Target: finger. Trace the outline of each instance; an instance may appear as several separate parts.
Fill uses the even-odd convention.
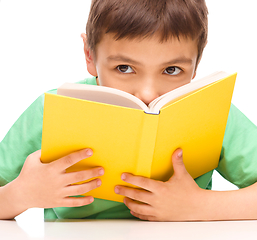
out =
[[[129,198],[125,197],[124,200],[124,204],[134,213],[135,213],[139,215],[149,216],[153,216],[153,207],[147,204],[135,201]]]
[[[88,158],[88,157],[92,156],[93,152],[91,149],[84,149],[70,154],[59,159],[49,164],[56,166],[54,167],[64,170],[70,167],[84,159]]]
[[[103,175],[104,173],[104,169],[101,167],[96,167],[98,168],[94,168],[82,171],[67,173],[65,175],[65,183],[68,185],[80,182],[90,180],[88,179],[99,177]]]
[[[154,190],[156,186],[156,182],[158,182],[159,181],[149,179],[149,178],[144,177],[140,176],[136,176],[132,174],[128,173],[123,173],[121,177],[122,180],[133,185],[137,186],[141,188],[150,191],[151,193],[153,189]]]
[[[79,207],[91,204],[94,200],[95,199],[91,196],[87,196],[85,197],[68,197],[63,200],[62,204],[61,204],[57,207]]]
[[[148,191],[142,189],[138,189],[122,186],[115,186],[115,193],[121,195],[122,195],[131,199],[139,201],[145,203],[149,204],[151,201],[152,197],[152,193]]]
[[[156,217],[152,216],[150,216],[138,214],[132,211],[130,211],[131,215],[136,216],[134,217],[138,218],[142,220],[149,221],[156,221]]]
[[[183,175],[188,173],[185,167],[183,160],[183,153],[182,149],[178,149],[173,153],[172,158],[172,160],[174,172],[174,175],[178,176]]]
[[[29,170],[35,171],[36,168],[37,170],[37,167],[41,167],[42,166],[41,157],[41,150],[38,150],[34,152],[29,155],[28,156],[25,161],[21,171],[20,175],[23,175],[27,171],[31,171]]]
[[[66,187],[65,192],[66,190],[65,196],[69,197],[70,196],[76,196],[85,194],[96,188],[100,187],[102,183],[100,179],[95,179],[86,183],[81,184],[73,185]]]
[[[28,156],[26,160],[26,162],[29,161],[33,162],[29,164],[36,163],[41,163],[41,159],[40,161],[41,155],[41,150],[38,150],[34,152],[29,155]],[[36,159],[37,161],[34,160]]]
[[[33,153],[28,156],[35,155],[33,156],[39,159],[40,159],[41,155],[41,150],[38,150]]]

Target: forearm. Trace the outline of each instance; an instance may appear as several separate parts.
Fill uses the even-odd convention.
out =
[[[16,187],[16,184],[15,179],[14,181],[2,187],[0,187],[0,218],[1,220],[12,219],[28,209],[27,202],[26,204],[26,199],[22,197],[22,190]]]
[[[257,219],[257,183],[243,189],[231,191],[218,191],[204,190],[203,197],[201,201],[201,205],[199,206],[198,213],[196,213],[197,219],[196,220],[212,221],[213,220],[246,220]]]

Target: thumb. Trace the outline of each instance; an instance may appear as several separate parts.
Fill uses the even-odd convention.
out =
[[[183,160],[183,151],[182,149],[179,149],[175,150],[172,156],[172,162],[174,171],[174,175],[179,176],[186,174],[188,174],[188,173],[185,167]]]

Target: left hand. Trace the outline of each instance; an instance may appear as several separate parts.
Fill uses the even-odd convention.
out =
[[[138,189],[122,186],[115,186],[115,193],[125,196],[124,201],[125,205],[130,209],[132,215],[143,220],[156,221],[191,221],[200,219],[202,199],[202,196],[206,190],[201,189],[195,182],[187,171],[183,162],[182,151],[181,149],[177,149],[172,156],[172,160],[174,171],[173,176],[166,182],[159,181],[139,176],[135,176],[128,173],[123,173],[121,177],[123,181],[132,184],[141,188],[142,189]]]

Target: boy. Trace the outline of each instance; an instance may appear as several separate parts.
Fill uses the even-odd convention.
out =
[[[217,192],[206,190],[211,187],[211,172],[200,177],[194,181],[187,172],[183,164],[183,155],[181,149],[176,150],[171,157],[173,164],[174,172],[169,181],[165,182],[156,181],[127,173],[123,173],[121,177],[124,181],[139,186],[142,190],[118,186],[113,190],[118,194],[124,195],[125,204],[86,197],[69,197],[83,194],[101,185],[101,180],[97,178],[87,183],[75,186],[70,184],[80,181],[98,177],[104,174],[104,169],[100,167],[75,173],[66,173],[65,169],[83,159],[89,157],[93,154],[92,149],[86,149],[72,154],[49,164],[41,164],[40,159],[41,135],[42,129],[43,95],[29,107],[13,126],[1,143],[0,148],[0,219],[12,218],[29,208],[34,207],[45,208],[45,219],[64,218],[128,218],[135,217],[146,220],[159,221],[186,221],[209,220],[246,219],[257,219],[257,210],[255,204],[257,198],[256,183],[257,175],[256,171],[257,155],[257,129],[232,104],[225,136],[218,171],[227,179],[243,189],[227,192]],[[190,82],[194,77],[207,39],[207,9],[203,0],[194,1],[190,0],[165,0],[160,1],[150,0],[109,0],[105,1],[93,0],[87,26],[87,35],[82,34],[85,46],[85,52],[88,72],[96,77],[80,82],[86,84],[96,84],[120,89],[135,95],[147,104],[160,95],[173,89]]]

